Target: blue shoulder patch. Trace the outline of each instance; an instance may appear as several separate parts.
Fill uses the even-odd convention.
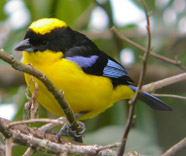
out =
[[[108,62],[107,64],[103,70],[103,76],[114,78],[118,78],[124,76],[128,76],[127,72],[126,71],[121,65],[116,62],[109,59],[108,58]]]
[[[98,56],[97,55],[93,55],[89,57],[78,56],[68,57],[67,57],[64,59],[70,60],[76,63],[77,64],[79,64],[77,65],[83,68],[86,68],[91,67],[94,63],[95,65],[97,58],[98,60]]]

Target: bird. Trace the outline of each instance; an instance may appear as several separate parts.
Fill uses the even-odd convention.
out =
[[[35,68],[44,73],[53,83],[58,90],[63,90],[65,98],[69,104],[74,114],[78,114],[82,113],[83,115],[78,118],[78,120],[85,120],[96,116],[109,108],[118,101],[125,99],[131,99],[134,95],[137,88],[133,85],[134,81],[129,76],[125,68],[121,64],[98,48],[95,43],[90,40],[86,35],[72,29],[62,20],[55,18],[42,18],[32,23],[29,27],[24,37],[24,40],[17,44],[14,50],[23,52],[23,64],[30,64]],[[56,100],[40,80],[34,77],[34,81],[38,83],[39,89],[37,100],[42,105],[49,111],[54,114],[60,116],[64,116],[63,110]],[[141,100],[154,109],[161,111],[171,111],[172,108],[159,99],[146,92],[142,92],[139,98]],[[30,93],[34,92],[35,88],[34,82],[30,81]],[[24,73],[27,86],[31,78],[31,75]]]

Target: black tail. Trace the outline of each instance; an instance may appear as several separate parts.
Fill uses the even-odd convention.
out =
[[[140,100],[144,102],[150,106],[151,108],[162,111],[172,111],[172,108],[165,103],[159,99],[153,96],[146,92],[142,92],[142,93],[139,98],[140,98]],[[134,91],[138,90],[136,89],[138,88],[131,85],[128,86]]]

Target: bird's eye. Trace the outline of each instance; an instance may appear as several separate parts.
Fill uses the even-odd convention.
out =
[[[48,41],[47,40],[43,40],[41,43],[42,46],[46,46],[48,43]]]

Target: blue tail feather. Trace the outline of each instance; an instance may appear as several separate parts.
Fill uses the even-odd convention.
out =
[[[146,92],[142,92],[142,93],[139,98],[139,99],[149,105],[151,108],[162,111],[172,111],[172,108],[165,103],[159,99]],[[128,86],[134,91],[138,90],[136,89],[138,88],[131,85]]]

